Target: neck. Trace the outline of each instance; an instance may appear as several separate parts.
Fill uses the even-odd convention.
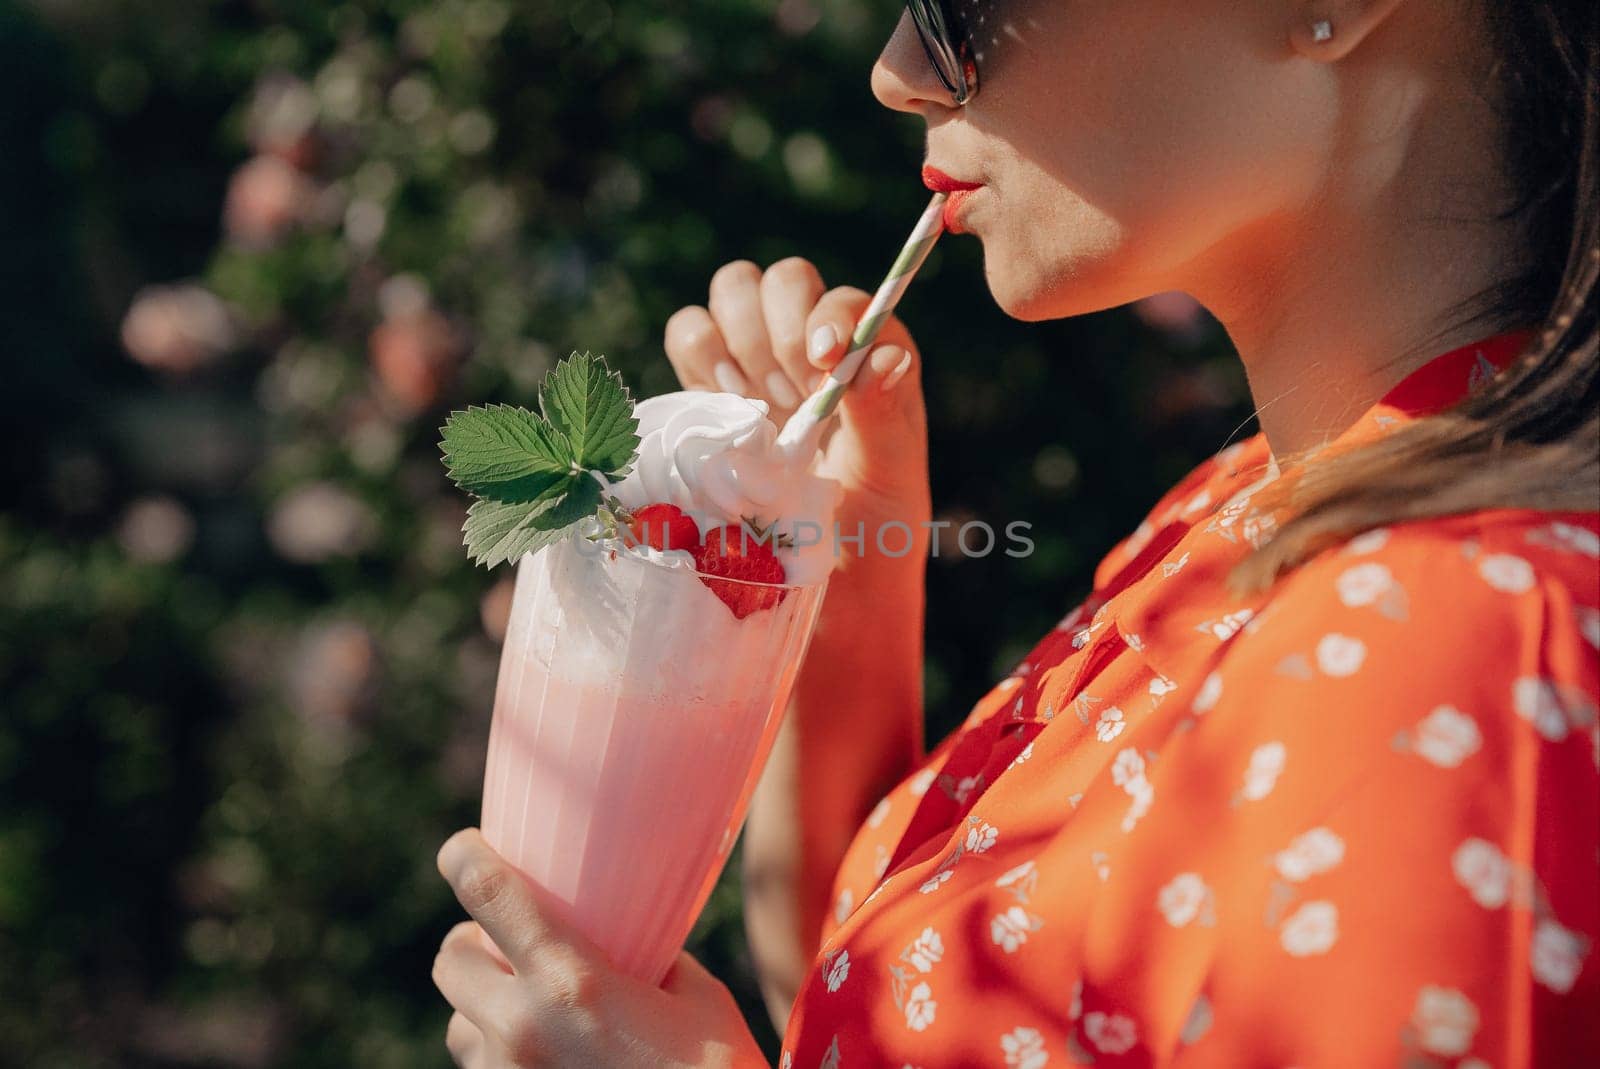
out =
[[[1514,264],[1507,252],[1523,246],[1513,224],[1492,219],[1508,195],[1492,164],[1501,151],[1493,141],[1495,124],[1483,101],[1464,90],[1452,93],[1409,70],[1368,76],[1361,92],[1349,91],[1324,181],[1304,219],[1265,221],[1235,241],[1195,274],[1207,283],[1188,288],[1225,326],[1244,363],[1260,424],[1275,459],[1296,455],[1333,440],[1404,377],[1437,355],[1501,329],[1507,324],[1446,321],[1452,308],[1501,279]]]

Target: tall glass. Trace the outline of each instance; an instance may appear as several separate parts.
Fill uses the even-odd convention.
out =
[[[609,955],[616,967],[655,985],[664,978],[720,875],[773,742],[822,603],[827,580],[807,586],[738,583],[785,594],[781,602],[738,619],[693,570],[621,552],[613,556],[574,536],[524,558],[520,564],[498,679],[484,786],[482,828],[489,844],[570,910],[570,918]]]

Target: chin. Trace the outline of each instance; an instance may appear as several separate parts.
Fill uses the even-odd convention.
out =
[[[1124,299],[1106,298],[1102,287],[1091,284],[1083,273],[1076,271],[1048,275],[1017,270],[1016,260],[1007,259],[996,265],[993,258],[985,257],[985,277],[991,295],[1005,314],[1022,322],[1037,322],[1083,315],[1126,303]]]

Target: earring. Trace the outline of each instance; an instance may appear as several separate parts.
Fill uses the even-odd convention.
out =
[[[1312,40],[1317,43],[1325,42],[1332,38],[1333,32],[1331,21],[1326,19],[1320,19],[1313,22],[1311,28]]]

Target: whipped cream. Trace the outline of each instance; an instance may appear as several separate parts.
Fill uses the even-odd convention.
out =
[[[833,520],[843,490],[837,481],[812,472],[813,456],[790,457],[776,445],[780,428],[769,418],[767,402],[725,392],[679,391],[648,398],[635,406],[641,446],[630,474],[610,487],[613,494],[630,509],[654,502],[672,503],[692,515],[703,531],[747,518],[793,538],[794,547],[774,547],[790,583],[805,584],[821,581],[833,568]],[[663,557],[662,563],[693,562],[686,551],[649,551]]]

